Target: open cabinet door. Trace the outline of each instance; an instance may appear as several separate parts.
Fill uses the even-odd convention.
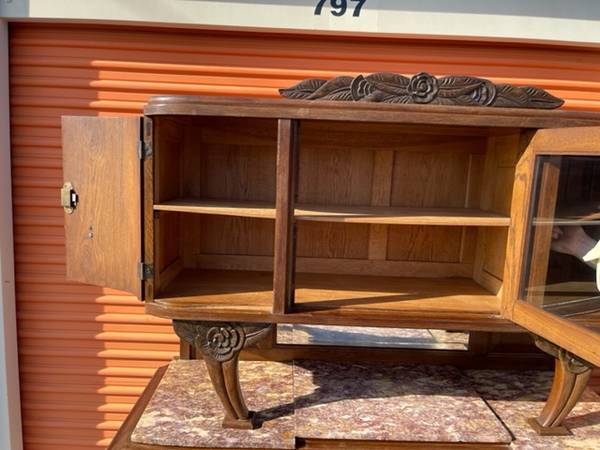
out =
[[[536,132],[518,164],[515,180],[505,273],[506,284],[503,294],[503,315],[541,338],[573,354],[592,365],[600,366],[600,270],[594,257],[594,247],[600,259],[600,223],[600,126],[541,130]]]
[[[543,435],[559,435],[571,433],[562,423],[584,392],[594,366],[600,366],[600,236],[600,127],[554,129],[537,131],[518,163],[515,178],[505,271],[505,286],[502,302],[503,315],[534,334],[536,345],[555,358],[555,376],[547,401],[539,416],[530,418],[528,422],[537,433]]]
[[[61,194],[62,204],[65,210],[66,266],[67,279],[129,292],[141,298],[142,294],[142,284],[139,269],[142,260],[141,189],[141,161],[138,155],[138,144],[140,140],[140,117],[101,118],[97,117],[62,117],[62,124],[64,185]]]

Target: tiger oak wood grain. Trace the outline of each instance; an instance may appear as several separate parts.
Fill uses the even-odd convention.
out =
[[[62,120],[63,164],[63,180],[71,182],[79,198],[77,206],[72,214],[65,214],[66,258],[66,279],[122,290],[142,298],[142,284],[138,274],[138,265],[142,257],[141,163],[138,157],[137,147],[140,136],[140,117],[109,118],[64,116]]]

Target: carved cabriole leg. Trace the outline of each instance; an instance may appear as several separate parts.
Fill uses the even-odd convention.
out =
[[[173,320],[173,326],[178,336],[193,345],[203,356],[212,383],[225,411],[225,417],[223,421],[223,427],[229,428],[250,429],[255,428],[254,414],[246,406],[239,382],[238,367],[239,355],[241,350],[256,343],[269,334],[272,324],[231,323]]]
[[[555,357],[555,371],[553,383],[548,399],[540,415],[536,418],[528,419],[528,422],[539,435],[567,435],[572,434],[562,423],[580,398],[586,387],[592,371],[592,365],[578,358],[569,352],[537,336],[533,336],[537,347]]]

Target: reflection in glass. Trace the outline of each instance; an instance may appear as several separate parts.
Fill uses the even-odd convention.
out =
[[[536,161],[532,208],[530,212],[524,282],[521,288],[521,298],[550,312],[563,316],[573,316],[586,313],[600,312],[600,286],[597,279],[597,264],[600,254],[600,157],[574,156],[539,156]]]
[[[469,332],[457,332],[441,330],[423,329],[382,328],[374,327],[358,327],[323,325],[279,324],[277,328],[277,343],[285,345],[329,345],[353,347],[413,348],[418,349],[459,350],[468,350]]]

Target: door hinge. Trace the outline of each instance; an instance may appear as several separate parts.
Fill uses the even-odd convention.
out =
[[[154,275],[154,268],[152,264],[148,264],[140,262],[139,264],[138,262],[138,273],[141,280],[153,279]]]
[[[138,157],[141,161],[142,160],[148,159],[152,157],[152,145],[149,143],[144,142],[143,140],[138,140],[137,151]]]
[[[137,151],[139,159],[143,160],[152,158],[153,152],[153,122],[151,118],[147,116],[141,116],[140,119],[140,134],[137,147]]]

